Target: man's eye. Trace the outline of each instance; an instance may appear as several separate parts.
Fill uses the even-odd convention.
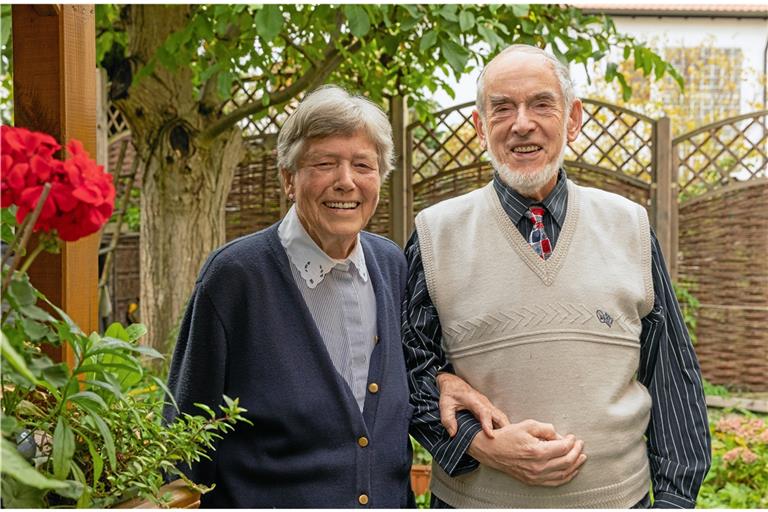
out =
[[[334,165],[334,162],[329,161],[325,161],[323,162],[318,162],[316,165],[316,167],[324,168],[328,168]]]

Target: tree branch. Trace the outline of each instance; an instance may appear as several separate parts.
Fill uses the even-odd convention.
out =
[[[313,88],[321,83],[341,64],[343,57],[338,49],[334,47],[327,52],[323,61],[319,67],[312,66],[297,80],[293,84],[282,90],[269,94],[269,101],[265,106],[261,99],[241,106],[216,122],[207,129],[199,134],[199,140],[204,143],[209,142],[233,126],[241,119],[265,111],[271,106],[277,106],[286,102],[305,90]],[[361,48],[363,42],[358,40],[346,50],[352,54]]]

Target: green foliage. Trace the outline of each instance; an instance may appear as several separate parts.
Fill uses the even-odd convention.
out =
[[[429,509],[431,508],[430,504],[431,500],[431,493],[432,492],[428,491],[423,494],[415,496],[415,501],[418,509]]]
[[[13,40],[11,36],[12,26],[11,5],[4,3],[0,7],[0,101],[0,123],[5,124],[12,124],[13,118],[12,108],[13,100],[12,73],[11,74],[13,47]]]
[[[633,55],[645,76],[679,75],[652,50],[617,32],[613,22],[605,16],[586,15],[576,8],[551,4],[505,5],[414,4],[308,5],[304,4],[236,5],[193,5],[187,25],[170,35],[147,62],[142,63],[134,77],[134,83],[151,74],[158,65],[174,72],[181,67],[192,70],[194,83],[201,98],[214,89],[220,106],[231,97],[233,84],[240,83],[247,77],[255,79],[261,90],[252,101],[264,107],[284,102],[325,81],[336,83],[364,93],[381,104],[390,95],[408,94],[419,115],[425,117],[430,110],[428,100],[439,87],[453,94],[446,77],[452,74],[455,78],[480,64],[508,44],[524,43],[550,47],[559,58],[578,64],[609,58],[609,49],[618,47]],[[114,46],[124,49],[131,22],[126,6],[97,5],[97,54],[100,59]],[[632,93],[630,87],[615,63],[606,70],[606,80],[618,83],[626,97]],[[257,110],[250,115],[264,115],[266,110]],[[473,47],[489,54],[474,53]],[[280,95],[290,89],[294,94]]]
[[[697,340],[696,332],[698,312],[700,305],[699,301],[691,291],[696,287],[691,283],[680,280],[673,283],[673,288],[682,312],[684,322],[688,331],[692,342],[695,344]]]
[[[696,505],[701,508],[768,508],[768,428],[765,418],[750,414],[745,415],[727,414],[715,420],[710,419],[710,428],[712,436],[713,459],[711,468],[701,488]]]
[[[727,397],[731,396],[731,392],[727,387],[720,385],[716,385],[711,383],[705,379],[703,379],[703,386],[704,394],[708,396],[716,396]]]
[[[25,273],[15,272],[2,299],[4,316],[0,336],[2,359],[2,489],[3,505],[10,508],[85,507],[106,508],[136,496],[159,501],[158,490],[163,484],[163,474],[182,476],[176,468],[177,463],[198,461],[237,421],[246,421],[237,401],[224,397],[219,415],[207,407],[201,407],[205,414],[197,416],[185,414],[171,425],[163,425],[161,415],[167,390],[164,383],[145,368],[144,359],[161,357],[156,351],[137,343],[147,330],[138,324],[125,327],[114,323],[103,335],[83,333],[68,316],[33,287]],[[72,354],[73,366],[53,362],[43,350],[43,345],[63,348]],[[4,212],[3,225],[14,232],[16,222]]]
[[[430,453],[412,437],[410,438],[413,451],[413,458],[412,460],[413,464],[422,465],[428,465],[432,463],[432,457]]]

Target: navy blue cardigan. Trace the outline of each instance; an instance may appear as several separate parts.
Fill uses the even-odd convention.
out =
[[[316,326],[290,271],[288,258],[278,239],[277,225],[233,241],[214,251],[204,264],[182,322],[169,376],[169,386],[182,412],[201,413],[193,404],[199,401],[217,410],[223,394],[239,399],[253,425],[240,424],[218,441],[211,460],[193,465],[188,475],[195,481],[217,486],[202,498],[203,507],[234,508],[362,507],[367,497],[367,507],[398,508],[411,505],[409,479],[411,456],[408,429],[411,414],[400,330],[400,313],[406,274],[405,260],[399,247],[381,236],[363,232],[361,239],[369,274],[375,291],[379,341],[372,352],[368,382],[379,384],[377,393],[368,392],[362,415],[349,387],[335,369]],[[172,421],[177,411],[166,406],[165,420]],[[360,446],[360,437],[368,438],[367,446]]]

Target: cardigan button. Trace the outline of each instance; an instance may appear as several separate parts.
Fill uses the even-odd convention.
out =
[[[368,438],[364,436],[362,436],[357,440],[358,444],[360,447],[364,447],[368,446],[369,442]]]
[[[368,387],[369,392],[373,394],[377,393],[379,391],[379,387],[377,383],[370,383]]]
[[[369,502],[369,497],[365,494],[361,494],[358,498],[358,502],[362,505],[367,505]]]
[[[378,343],[380,338],[378,337],[380,336],[376,335],[374,337],[374,343]]]

